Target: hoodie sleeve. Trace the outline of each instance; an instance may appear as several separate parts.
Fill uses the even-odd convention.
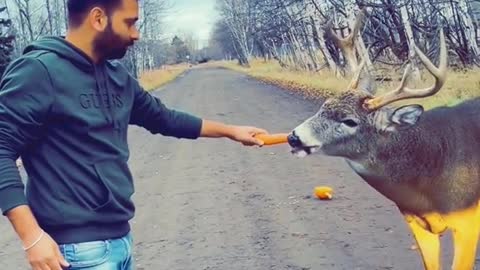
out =
[[[179,138],[196,139],[200,136],[202,124],[202,119],[198,117],[185,112],[170,109],[165,106],[160,99],[152,95],[143,89],[135,79],[134,82],[134,102],[132,110],[130,123],[136,125],[143,127],[155,134],[159,133],[166,136],[170,136]]]
[[[48,73],[43,65],[39,60],[29,57],[23,57],[14,61],[8,66],[0,83],[0,208],[5,216],[10,209],[18,206],[27,204],[24,188],[19,172],[15,162],[21,152],[27,145],[35,142],[41,135],[46,116],[54,99],[51,91],[52,87]]]

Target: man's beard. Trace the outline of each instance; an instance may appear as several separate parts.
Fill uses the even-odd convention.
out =
[[[102,60],[118,59],[123,58],[127,51],[129,46],[133,45],[133,41],[126,41],[116,34],[114,32],[111,24],[109,23],[104,33],[99,34],[93,41],[93,47],[95,52],[100,58]]]

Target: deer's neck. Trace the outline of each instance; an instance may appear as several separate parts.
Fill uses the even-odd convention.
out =
[[[364,159],[356,160],[348,160],[349,166],[371,186],[379,192],[394,202],[402,209],[417,212],[427,212],[434,208],[431,198],[422,193],[422,186],[429,186],[433,180],[440,180],[444,171],[444,167],[449,157],[445,155],[449,146],[444,141],[441,137],[432,138],[423,132],[412,130],[408,132],[397,133],[394,137],[379,139],[377,144]]]
[[[388,135],[379,135],[375,145],[368,149],[368,154],[360,159],[353,160],[349,160],[350,166],[360,175],[368,181],[377,181],[398,182],[410,181],[419,177],[435,177],[435,172],[441,172],[446,161],[449,157],[445,155],[451,146],[445,138],[440,134],[429,134],[429,132],[418,128],[412,128],[412,129]]]

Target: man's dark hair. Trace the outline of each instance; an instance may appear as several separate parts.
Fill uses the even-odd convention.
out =
[[[80,25],[84,19],[87,14],[92,8],[97,6],[102,8],[108,13],[106,14],[111,14],[122,2],[122,0],[68,0],[68,22],[71,27],[76,27]]]

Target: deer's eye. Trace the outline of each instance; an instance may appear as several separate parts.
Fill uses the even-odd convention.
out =
[[[349,127],[357,127],[358,125],[358,124],[355,120],[351,119],[345,119],[341,121],[343,122],[342,123]]]

